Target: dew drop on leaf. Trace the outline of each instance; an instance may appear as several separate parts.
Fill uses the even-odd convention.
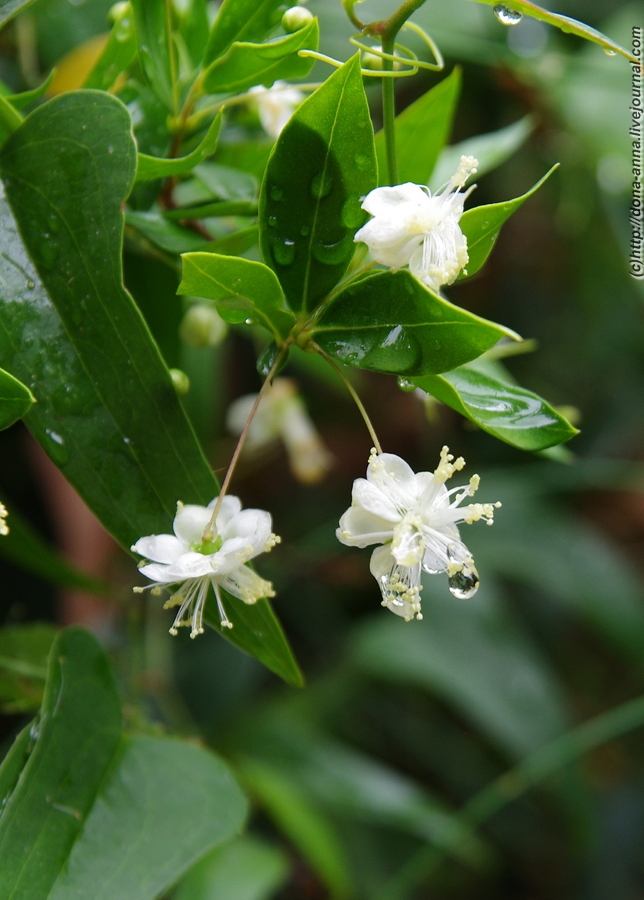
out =
[[[272,246],[272,249],[275,260],[278,264],[285,266],[289,265],[295,260],[295,245],[293,240],[286,239],[276,241]]]
[[[331,192],[333,185],[333,177],[329,174],[325,172],[321,172],[313,178],[310,186],[311,194],[316,198],[320,199],[326,197]]]
[[[397,383],[400,390],[410,393],[416,390],[416,385],[414,384],[408,379],[402,376],[398,376]]]
[[[278,202],[282,200],[283,196],[283,190],[277,186],[273,186],[270,191],[270,195],[272,200]]]
[[[518,24],[523,18],[523,14],[504,4],[498,4],[493,7],[493,11],[498,21],[505,26],[513,26]]]

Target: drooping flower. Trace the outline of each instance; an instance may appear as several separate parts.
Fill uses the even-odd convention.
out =
[[[306,484],[314,484],[323,479],[333,464],[333,458],[320,437],[293,380],[288,378],[277,378],[273,382],[270,390],[265,394],[249,428],[245,448],[247,452],[256,453],[278,440],[283,441],[287,451],[291,469],[295,478]],[[226,420],[227,427],[233,434],[241,434],[256,400],[257,394],[249,394],[236,399],[228,409]]]
[[[375,544],[382,544],[372,553],[370,569],[381,589],[383,605],[406,620],[421,619],[421,573],[447,573],[450,592],[460,598],[472,597],[478,588],[479,578],[471,554],[461,539],[457,525],[483,520],[492,525],[494,511],[501,503],[473,503],[461,507],[463,500],[474,495],[479,485],[479,475],[473,475],[468,485],[447,490],[445,482],[465,465],[463,458],[454,459],[447,447],[443,447],[436,471],[415,473],[403,459],[393,454],[378,454],[372,449],[366,479],[355,479],[352,493],[352,505],[341,517],[336,536],[344,544],[363,548]]]
[[[372,190],[366,197],[361,207],[374,217],[356,233],[354,241],[367,243],[374,261],[396,270],[408,264],[412,274],[434,291],[438,291],[441,286],[452,283],[468,262],[467,241],[459,225],[465,201],[475,186],[471,186],[466,192],[461,191],[469,177],[476,172],[477,160],[472,157],[462,156],[456,172],[447,184],[433,195],[427,187],[410,182],[392,187],[380,187]]]
[[[256,105],[261,124],[268,135],[277,139],[297,107],[301,104],[305,97],[301,91],[285,82],[278,79],[269,89],[260,84],[253,87],[248,91]]]
[[[222,627],[232,628],[221,599],[221,588],[250,605],[261,598],[275,596],[271,582],[264,580],[246,564],[261,553],[270,551],[281,539],[272,532],[272,521],[269,512],[256,509],[242,510],[240,500],[232,496],[224,496],[212,530],[212,538],[204,541],[203,534],[209,523],[217,497],[207,507],[178,503],[173,526],[174,534],[153,535],[140,538],[131,549],[144,558],[139,570],[154,583],[146,587],[154,593],[161,593],[162,587],[176,587],[163,608],[180,607],[169,633],[176,635],[179,627],[190,626],[192,639],[203,632],[203,613],[209,589],[212,584],[218,605]],[[141,592],[147,588],[135,587],[134,592]]]

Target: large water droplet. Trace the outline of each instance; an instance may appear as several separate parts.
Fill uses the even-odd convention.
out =
[[[365,218],[365,214],[362,209],[359,197],[350,197],[343,205],[341,212],[341,220],[346,227],[353,230],[359,227],[363,222]]]
[[[612,57],[617,56],[616,51],[613,50],[607,47],[603,47],[604,52],[607,56]]]
[[[404,377],[400,376],[397,379],[398,386],[402,391],[411,393],[416,390],[416,385],[408,379]]]
[[[365,367],[394,374],[407,372],[418,364],[421,356],[421,349],[417,339],[402,326],[396,326],[375,346],[371,348],[364,358],[363,363]]]
[[[460,566],[460,569],[449,576],[448,581],[449,589],[452,595],[460,599],[467,599],[473,596],[477,592],[480,582],[478,573],[470,556],[464,559],[463,546],[454,544],[447,547],[447,556],[451,563]]]
[[[523,14],[503,4],[498,4],[494,6],[493,11],[498,21],[505,26],[513,26],[518,24],[523,18]]]
[[[278,202],[282,200],[283,196],[283,190],[277,186],[273,186],[270,190],[270,196],[272,200]]]
[[[311,251],[314,258],[319,262],[329,265],[337,265],[345,261],[349,245],[345,237],[339,241],[332,243],[324,243],[320,241],[314,242]]]
[[[272,245],[272,249],[275,260],[279,265],[288,266],[294,261],[296,250],[294,241],[288,239],[284,239],[281,241],[275,241]]]
[[[316,198],[320,199],[326,197],[331,192],[333,185],[333,177],[327,172],[321,172],[313,178],[310,186],[311,194]]]
[[[272,215],[268,217],[268,223],[270,227],[275,227],[277,223],[277,217],[273,215]]]

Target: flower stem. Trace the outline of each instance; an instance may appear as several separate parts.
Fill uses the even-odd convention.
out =
[[[383,124],[385,137],[387,165],[390,185],[395,185],[399,183],[396,147],[395,124],[395,82],[393,78],[382,78],[382,85]],[[394,54],[395,33],[382,37],[382,48],[384,53],[390,55]],[[394,61],[386,57],[383,60],[383,71],[393,71]]]
[[[201,537],[205,541],[213,540],[214,534],[213,530],[218,514],[227,491],[238,460],[244,445],[252,421],[263,397],[267,389],[271,384],[293,339],[288,339],[281,347],[277,356],[266,378],[259,391],[243,430],[242,431],[229,465],[210,519]]]
[[[382,448],[372,423],[359,396],[350,382],[340,368],[330,356],[318,345],[313,342],[311,344],[314,348],[331,366],[341,378],[355,402],[368,430],[374,445],[378,454],[382,454]]]

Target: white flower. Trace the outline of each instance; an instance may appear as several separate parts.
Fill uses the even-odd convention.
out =
[[[6,522],[6,519],[8,515],[8,511],[4,504],[0,502],[0,536],[5,536],[9,534],[9,527]]]
[[[294,381],[287,378],[278,378],[273,381],[271,388],[265,395],[249,427],[245,449],[250,452],[258,452],[278,440],[282,440],[287,450],[290,466],[295,478],[306,484],[315,484],[325,476],[333,464],[333,457],[324,445],[308,413]],[[228,410],[226,420],[227,427],[233,434],[241,434],[245,426],[257,396],[257,394],[243,395],[232,403]]]
[[[383,544],[372,553],[370,569],[382,589],[382,604],[407,621],[422,617],[420,610],[421,572],[436,573],[447,572],[450,592],[460,598],[472,597],[478,588],[479,579],[471,554],[460,538],[457,524],[463,522],[470,524],[481,519],[492,525],[495,506],[500,508],[501,503],[471,504],[461,508],[461,502],[475,493],[479,484],[479,476],[473,475],[468,485],[447,490],[445,482],[465,465],[463,458],[455,459],[444,446],[436,472],[414,472],[404,460],[394,454],[371,454],[366,479],[355,479],[352,493],[352,505],[341,517],[336,535],[343,544],[360,547]]]
[[[305,96],[302,92],[283,81],[277,80],[270,89],[260,85],[252,87],[248,92],[252,97],[256,105],[261,124],[267,134],[276,139],[279,135],[291,117],[296,108],[301,104]]]
[[[210,584],[213,588],[217,600],[222,627],[233,628],[226,615],[221,598],[220,587],[249,605],[261,598],[275,596],[271,583],[261,578],[246,563],[260,553],[270,551],[281,539],[272,533],[271,515],[255,508],[242,511],[240,499],[225,495],[218,512],[211,540],[203,540],[203,533],[210,521],[216,498],[207,507],[178,503],[173,525],[174,535],[164,534],[141,537],[131,549],[146,559],[140,566],[141,572],[155,584],[147,586],[155,593],[161,593],[161,586],[178,586],[163,608],[180,607],[169,633],[176,634],[179,626],[191,626],[191,638],[203,633],[203,615]],[[135,587],[134,592],[142,592],[145,588]]]
[[[442,285],[451,284],[468,262],[467,241],[459,225],[465,201],[475,186],[464,192],[460,191],[469,177],[476,172],[477,160],[472,157],[463,156],[455,174],[443,188],[432,196],[429,188],[410,182],[392,187],[379,187],[370,192],[361,207],[374,217],[356,233],[354,241],[367,243],[374,261],[396,270],[408,264],[413,275],[434,291],[438,291]]]

